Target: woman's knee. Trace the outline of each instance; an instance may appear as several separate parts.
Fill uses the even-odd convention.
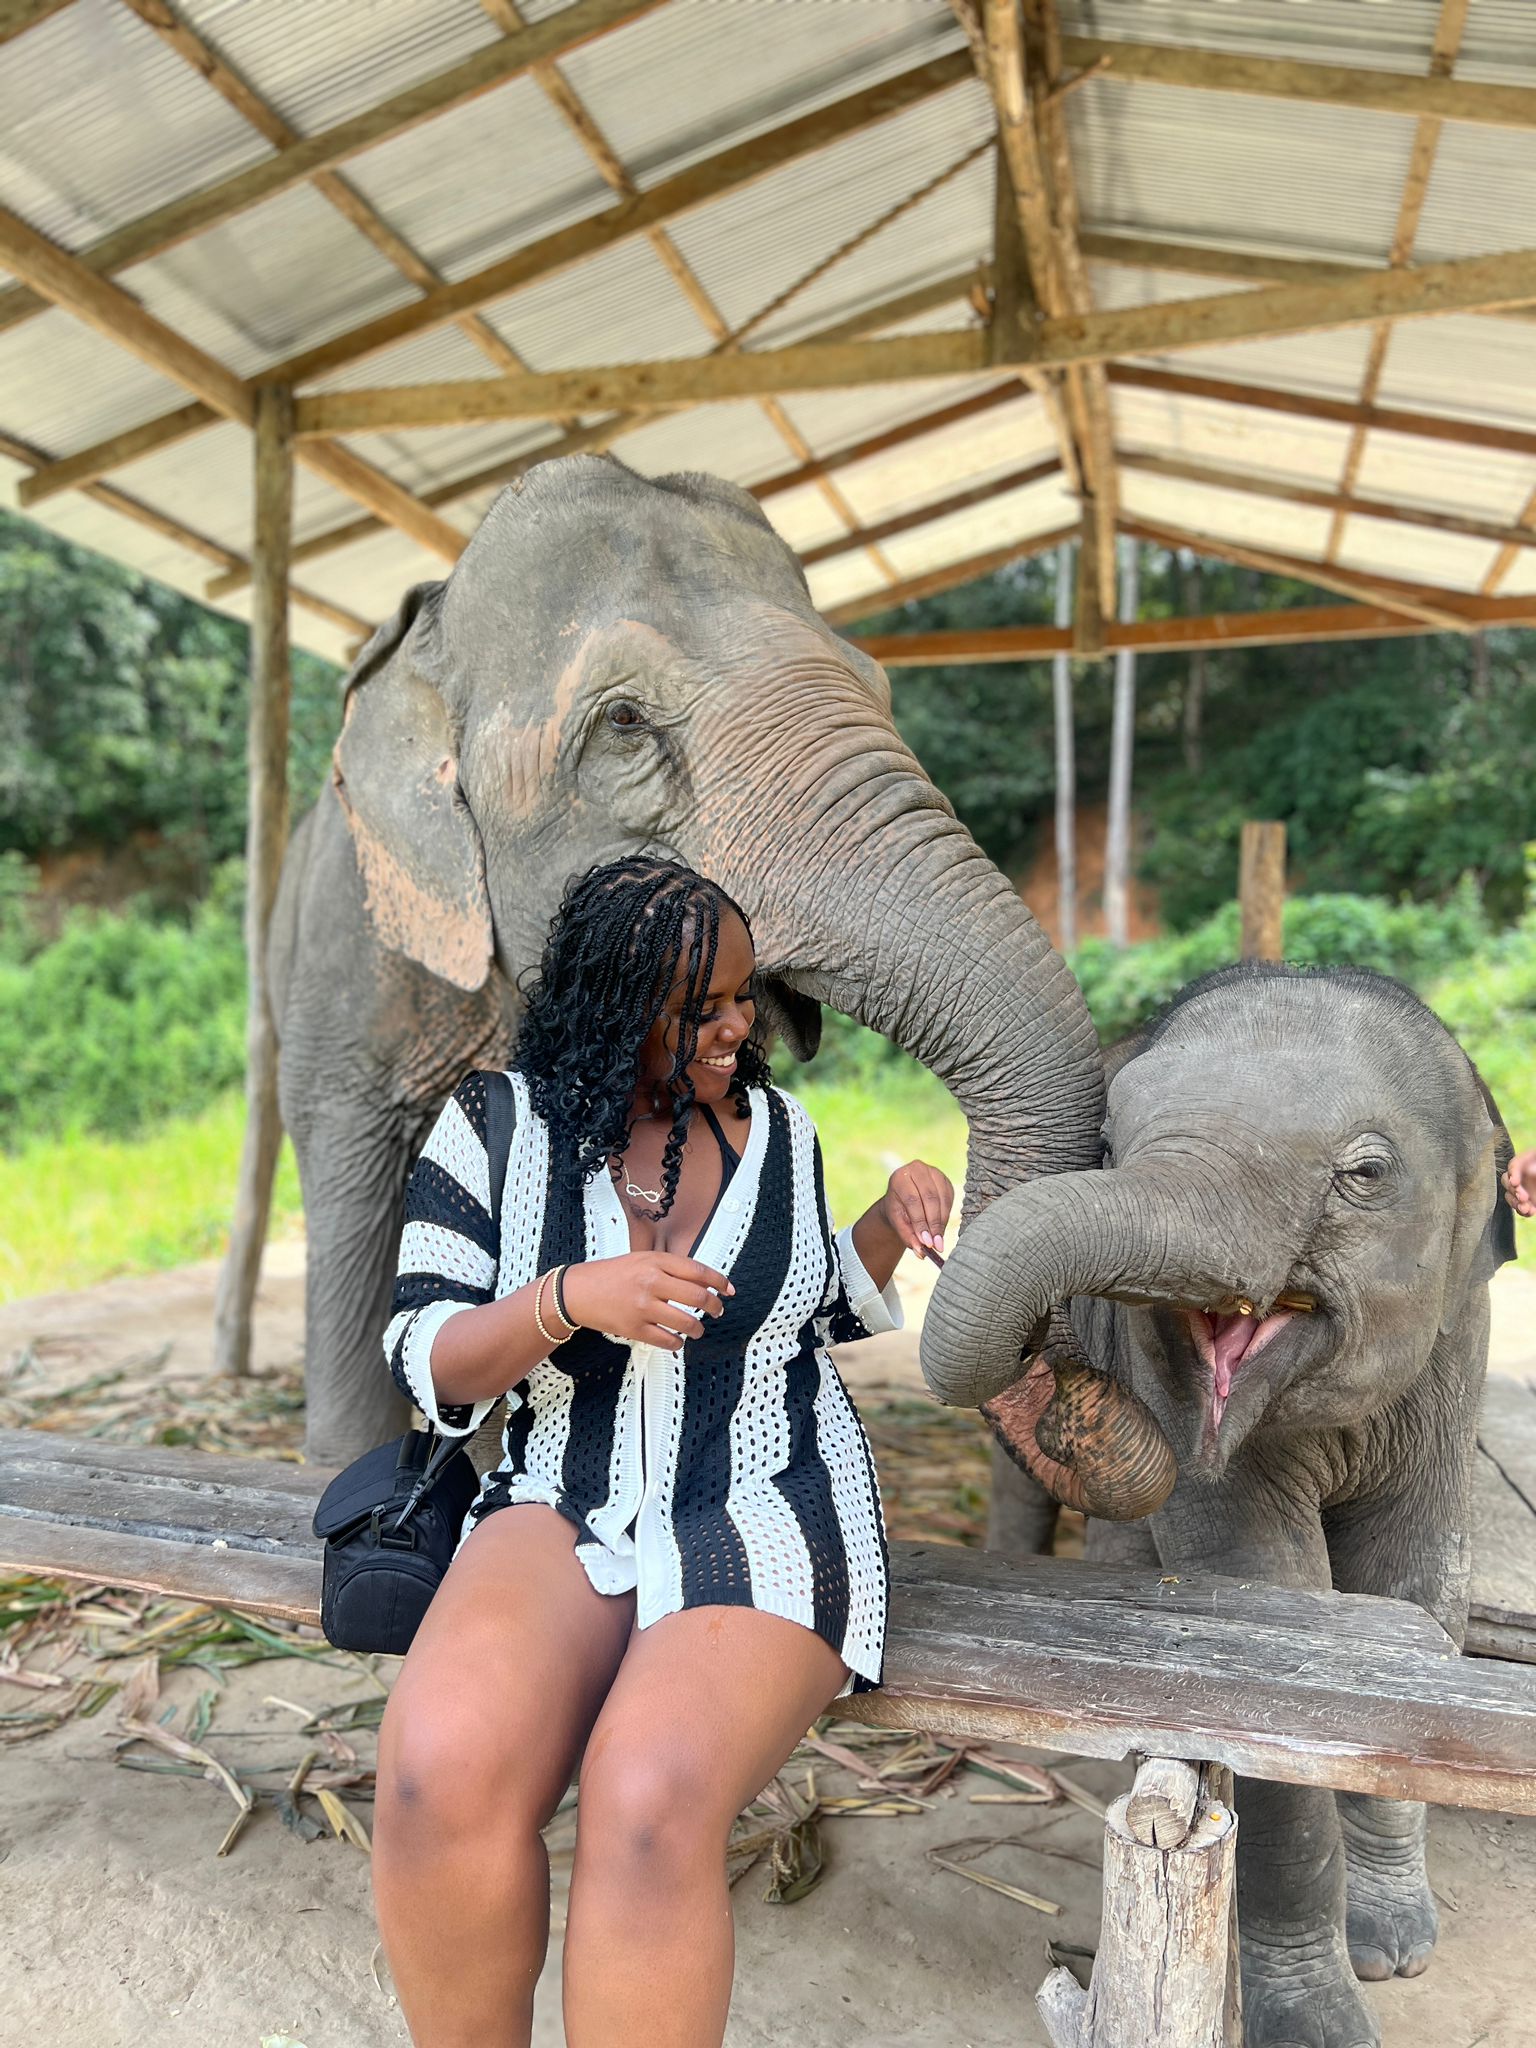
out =
[[[463,1845],[467,1854],[488,1835],[519,1836],[536,1834],[551,1817],[570,1779],[566,1759],[520,1749],[506,1723],[489,1704],[439,1695],[415,1708],[397,1692],[388,1704],[381,1729],[377,1776],[376,1826],[398,1847],[425,1846],[437,1856],[451,1845]]]
[[[642,1901],[654,1886],[664,1891],[697,1871],[721,1868],[733,1815],[700,1779],[693,1761],[664,1746],[614,1742],[583,1764],[578,1805],[578,1872],[587,1879],[605,1874]]]

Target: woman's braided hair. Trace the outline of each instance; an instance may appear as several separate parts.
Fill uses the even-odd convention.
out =
[[[550,1129],[552,1173],[579,1187],[629,1143],[640,1051],[677,981],[687,983],[669,1089],[674,1119],[663,1153],[661,1209],[648,1213],[657,1221],[673,1207],[695,1095],[687,1069],[697,1054],[700,1014],[714,972],[722,910],[748,919],[723,888],[680,863],[639,855],[596,867],[571,882],[551,923],[540,965],[519,983],[527,1004],[514,1062],[528,1081],[532,1105]],[[748,1087],[770,1085],[770,1069],[754,1034],[741,1044],[729,1092],[745,1115]]]

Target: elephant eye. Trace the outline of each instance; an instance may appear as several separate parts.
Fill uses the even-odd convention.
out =
[[[634,731],[647,723],[643,709],[632,700],[616,699],[607,706],[606,716],[610,725],[618,729]]]
[[[1387,1152],[1361,1149],[1341,1162],[1335,1173],[1334,1186],[1347,1199],[1363,1200],[1384,1191],[1393,1171],[1393,1159]]]
[[[1378,1182],[1385,1178],[1389,1169],[1386,1161],[1379,1158],[1369,1158],[1350,1168],[1350,1178],[1368,1183]]]

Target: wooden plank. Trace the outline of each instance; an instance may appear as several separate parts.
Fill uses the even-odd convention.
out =
[[[1184,1607],[1184,1581],[1165,1586],[1166,1605],[1037,1600],[1035,1559],[1014,1564],[1015,1581],[1004,1589],[972,1583],[969,1553],[900,1545],[884,1690],[852,1696],[839,1709],[864,1721],[1120,1759],[1134,1751],[1221,1763],[1242,1775],[1536,1815],[1536,1696],[1527,1669],[1426,1651],[1418,1639],[1397,1646],[1333,1641],[1319,1618],[1309,1629],[1277,1627],[1260,1618],[1264,1588],[1242,1588],[1253,1605],[1237,1628],[1200,1617]]]
[[[1278,961],[1284,958],[1283,930],[1286,860],[1286,829],[1283,822],[1247,820],[1242,823],[1238,891],[1241,914],[1240,957],[1244,960]]]
[[[1111,363],[1107,375],[1112,385],[1350,426],[1365,423],[1377,431],[1536,457],[1536,433],[1508,425],[1378,406],[1365,408],[1352,401],[1335,400],[1312,394],[1131,364]]]
[[[837,627],[989,575],[1014,562],[1043,553],[1076,536],[1078,528],[1074,525],[1029,537],[937,568],[823,611],[826,622]]]
[[[1536,531],[1522,527],[1355,494],[1163,455],[1123,453],[1117,458],[1122,469],[1275,501],[1305,505],[1347,516],[1352,515],[1520,547],[1536,548]]]
[[[1407,1604],[1194,1575],[1163,1575],[1053,1559],[1010,1560],[951,1547],[897,1543],[886,1689],[845,1701],[846,1710],[872,1721],[1118,1758],[1133,1751],[1221,1763],[1255,1776],[1536,1813],[1536,1694],[1525,1671],[1458,1657],[1428,1614]],[[271,1461],[61,1438],[42,1431],[0,1431],[0,1566],[126,1584],[315,1621],[320,1553],[308,1523],[330,1473]]]
[[[867,526],[856,526],[849,534],[802,551],[800,558],[806,568],[861,547],[937,522],[969,508],[1062,474],[1055,456],[1042,461]]]
[[[298,385],[318,379],[408,337],[434,328],[625,242],[729,192],[741,189],[774,171],[947,91],[968,76],[968,59],[961,53],[923,65],[856,93],[782,127],[732,147],[604,211],[545,236],[475,274],[268,368],[268,379]],[[137,454],[149,453],[157,424],[164,424],[168,440],[181,439],[187,430],[179,414],[135,428]],[[90,475],[102,475],[115,459],[108,441],[81,451],[72,458],[78,466],[99,451],[106,451],[106,464],[90,468]],[[36,488],[40,496],[49,486],[45,477]]]
[[[507,82],[539,61],[590,41],[653,10],[662,0],[578,0],[526,30],[488,45],[456,65],[332,127],[277,151],[271,157],[191,193],[185,194],[120,227],[79,254],[80,263],[104,277],[152,257],[386,141]],[[9,292],[0,297],[0,329],[38,308]]]
[[[1157,84],[1282,99],[1523,130],[1536,129],[1536,89],[1522,86],[1466,82],[1352,66],[1312,63],[1223,52],[1071,36],[1064,38],[1065,59],[1076,68],[1104,63],[1104,76],[1113,83]]]

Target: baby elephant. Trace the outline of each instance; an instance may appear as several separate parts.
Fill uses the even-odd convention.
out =
[[[1051,1304],[1070,1296],[1073,1331],[1087,1358],[1141,1398],[1173,1450],[1179,1477],[1165,1503],[1141,1523],[1090,1523],[1089,1555],[1417,1601],[1461,1642],[1469,1576],[1469,1503],[1478,1403],[1487,1358],[1489,1276],[1513,1251],[1513,1224],[1498,1184],[1512,1148],[1488,1092],[1449,1031],[1402,985],[1365,972],[1242,966],[1194,982],[1159,1020],[1112,1057],[1104,1171],[1054,1177],[1013,1190],[963,1233],[934,1298],[923,1356],[946,1368],[929,1381],[945,1400],[982,1402],[1013,1456],[1067,1498],[1072,1478],[1041,1449],[1071,1455],[1042,1367],[1017,1384],[1019,1349]],[[1435,1943],[1438,1919],[1424,1867],[1425,1809],[1382,1799],[1246,1781],[1240,1785],[1239,1903],[1248,2048],[1368,2048],[1380,2034],[1353,1981],[1421,1973]],[[952,1369],[960,1320],[968,1317],[975,1371],[960,1386]]]

